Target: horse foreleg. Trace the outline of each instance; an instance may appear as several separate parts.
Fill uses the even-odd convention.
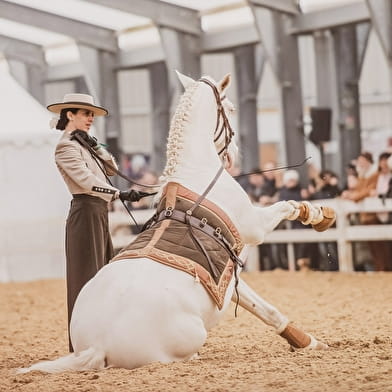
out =
[[[263,299],[243,281],[239,279],[237,290],[239,297],[238,304],[247,310],[268,325],[273,327],[279,335],[286,339],[290,346],[296,349],[306,348],[321,349],[325,349],[329,347],[325,344],[318,341],[311,335],[304,332],[295,326],[276,308]],[[237,297],[236,293],[233,293],[232,301],[237,302]]]
[[[317,231],[321,232],[326,230],[333,225],[336,219],[336,213],[332,208],[313,204],[307,201],[298,202],[291,200],[287,202],[295,207],[295,211],[286,219],[293,220],[297,220],[301,222],[305,225],[311,224],[313,228]]]

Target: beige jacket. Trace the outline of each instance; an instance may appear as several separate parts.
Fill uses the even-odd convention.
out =
[[[118,189],[108,184],[106,179],[102,171],[87,149],[82,146],[75,140],[71,140],[71,131],[65,131],[55,149],[55,162],[71,194],[85,194],[95,196],[103,199],[109,202],[118,197],[119,193]],[[97,152],[100,157],[116,168],[117,166],[114,159],[110,153],[101,147]],[[109,168],[105,168],[106,175],[110,176],[115,174]]]

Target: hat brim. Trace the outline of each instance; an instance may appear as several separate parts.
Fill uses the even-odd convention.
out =
[[[52,104],[47,106],[47,109],[52,112],[55,113],[59,114],[63,109],[85,109],[90,110],[97,116],[104,116],[108,115],[108,111],[105,108],[81,102],[68,102],[66,103],[58,103]]]

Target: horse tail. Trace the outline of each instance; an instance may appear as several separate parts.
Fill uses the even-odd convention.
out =
[[[67,371],[72,371],[101,370],[105,368],[105,351],[91,347],[76,354],[74,353],[61,357],[55,360],[50,360],[36,363],[29,367],[25,368],[21,368],[16,371],[19,373],[25,373],[36,370],[51,373],[55,373]]]

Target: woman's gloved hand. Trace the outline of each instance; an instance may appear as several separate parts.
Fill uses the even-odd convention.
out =
[[[86,141],[89,146],[93,148],[95,148],[98,146],[98,142],[96,138],[92,136],[90,136],[87,132],[80,130],[76,130],[71,133],[71,139],[76,139],[77,141],[76,135],[80,137],[85,141]]]
[[[124,191],[120,191],[119,198],[123,201],[127,201],[134,202],[138,201],[142,198],[150,195],[149,193],[138,191],[131,189],[132,190]]]

